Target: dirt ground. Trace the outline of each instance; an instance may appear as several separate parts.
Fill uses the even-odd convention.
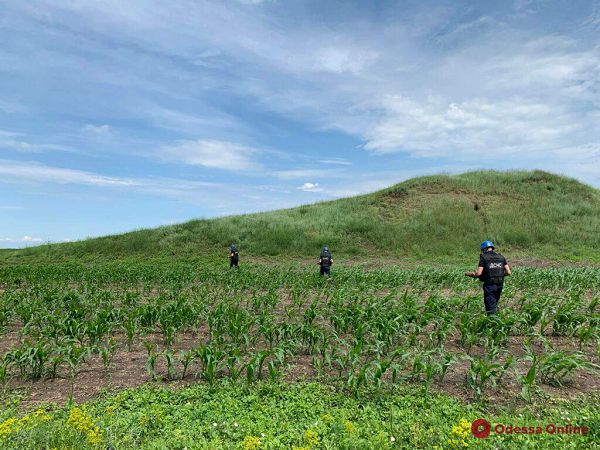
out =
[[[73,380],[64,366],[55,379],[45,378],[26,382],[15,377],[9,380],[4,388],[18,391],[22,396],[22,408],[26,409],[43,402],[64,403],[72,393],[73,401],[80,402],[94,399],[102,392],[112,392],[149,383],[158,383],[174,387],[204,382],[198,375],[199,368],[196,364],[191,366],[185,379],[168,380],[165,359],[159,356],[156,371],[162,380],[152,382],[146,368],[147,351],[138,336],[130,352],[127,348],[125,335],[113,334],[118,347],[111,364],[110,370],[106,373],[100,356],[92,355],[82,364]],[[580,370],[574,373],[564,386],[539,385],[542,393],[556,398],[568,398],[584,393],[600,393],[600,376],[596,373]],[[447,393],[467,403],[473,400],[473,394],[466,385],[465,378],[469,365],[468,361],[462,359],[450,366],[443,381],[435,381],[432,385],[432,390]],[[509,370],[500,385],[485,389],[485,398],[492,404],[503,404],[520,401],[521,388],[514,373],[515,368],[523,375],[528,369],[527,361],[520,361]],[[312,380],[319,377],[312,365],[312,357],[308,355],[298,355],[284,367],[282,376],[287,381]],[[196,347],[208,339],[207,329],[201,329],[196,332],[179,333],[170,349],[173,355]],[[575,350],[577,346],[575,338],[546,336],[555,350]],[[0,355],[19,344],[19,334],[16,328],[2,336],[0,343]],[[525,336],[510,336],[508,352],[517,358],[524,354],[522,344]],[[445,350],[457,354],[462,352],[458,336],[451,336],[445,343]],[[145,335],[144,340],[152,342],[162,351],[164,347],[162,334]],[[283,295],[275,311],[283,317],[284,306],[291,304],[291,297]],[[600,368],[600,359],[592,345],[583,351],[590,356],[593,363]],[[482,347],[473,346],[470,355],[483,355],[485,351]],[[540,267],[551,267],[550,262],[539,261]],[[421,386],[422,382],[416,381],[414,386]],[[177,373],[182,368],[176,363]],[[451,295],[450,290],[441,295]],[[535,350],[542,353],[541,346]]]
[[[166,365],[163,358],[159,358],[156,368],[160,380],[152,382],[146,369],[147,352],[144,346],[138,342],[128,352],[124,336],[115,336],[119,343],[109,372],[105,372],[102,360],[98,355],[92,355],[81,366],[71,385],[71,378],[66,370],[62,370],[57,378],[31,381],[11,380],[6,387],[19,391],[23,399],[21,406],[25,410],[43,402],[64,403],[69,397],[73,388],[73,401],[80,402],[94,399],[102,392],[113,392],[151,382],[176,387],[205,381],[198,378],[199,367],[195,365],[191,366],[185,379],[168,380]],[[541,391],[547,395],[560,398],[569,398],[578,394],[600,392],[600,376],[586,371],[576,371],[563,387],[540,385]],[[463,359],[450,366],[443,382],[435,381],[430,388],[434,391],[445,392],[466,402],[473,401],[472,393],[465,384],[465,377],[469,363]],[[501,384],[495,387],[488,387],[485,391],[485,397],[492,404],[502,404],[521,401],[519,397],[521,389],[512,370],[517,369],[523,374],[527,371],[527,362],[522,361],[508,371]],[[298,355],[283,369],[283,378],[287,381],[311,380],[317,378],[312,362],[312,357],[308,355]],[[206,337],[196,333],[186,333],[178,337],[171,350],[176,355],[178,351],[195,348],[201,339],[203,342]],[[508,351],[516,357],[523,355],[522,336],[511,336]],[[561,337],[548,337],[556,349],[573,349],[572,341]],[[17,335],[13,332],[0,344],[0,353],[9,347]],[[459,351],[458,337],[447,341],[446,349],[451,352]],[[156,344],[162,350],[162,336],[157,334],[146,338]],[[470,355],[483,355],[484,349],[480,347],[473,347]],[[176,363],[177,373],[181,374],[181,367]],[[416,381],[414,386],[421,386],[422,382]],[[593,353],[593,349],[589,348],[586,353]]]

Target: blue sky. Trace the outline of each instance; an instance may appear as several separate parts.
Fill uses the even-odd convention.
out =
[[[538,168],[565,174],[600,188],[600,3],[596,1],[311,1],[277,0],[202,1],[102,0],[35,1],[7,0],[0,8],[0,247],[19,247],[47,241],[71,240],[200,218],[272,209],[372,191],[420,174],[455,173],[478,168]]]

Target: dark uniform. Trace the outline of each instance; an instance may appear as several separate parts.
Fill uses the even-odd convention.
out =
[[[483,282],[484,300],[485,308],[488,315],[496,314],[497,310],[497,306],[502,292],[505,274],[505,266],[508,264],[504,256],[491,250],[490,252],[485,252],[480,255],[479,267],[483,267],[483,272],[480,278]]]
[[[332,256],[328,249],[325,249],[321,252],[320,257],[320,276],[326,275],[330,275],[330,270],[333,260]]]
[[[230,257],[229,255],[230,261],[230,269],[235,266],[235,267],[239,269],[239,254],[237,249],[235,246],[231,246],[230,249]]]

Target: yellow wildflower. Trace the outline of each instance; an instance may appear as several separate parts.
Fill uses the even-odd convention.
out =
[[[51,415],[46,414],[44,410],[39,409],[30,415],[26,415],[19,419],[15,418],[9,418],[0,424],[0,440],[5,440],[12,434],[16,433],[24,429],[30,429],[38,425],[39,423],[48,421],[51,419]]]
[[[3,422],[0,426],[0,440],[3,440],[9,437],[13,433],[19,431],[19,426],[20,424],[18,419],[13,418],[9,418]]]
[[[466,440],[471,433],[471,425],[466,419],[461,419],[458,425],[453,426],[452,429],[450,439],[449,437],[448,442],[452,448],[464,448],[469,447],[469,443]]]
[[[305,432],[304,436],[307,442],[309,448],[315,446],[319,441],[318,434],[314,431],[309,429]]]
[[[150,421],[150,420],[149,416],[144,414],[144,415],[139,416],[138,421],[139,423],[142,427],[146,427]]]
[[[357,430],[355,426],[351,421],[347,420],[345,420],[343,424],[344,426],[344,430],[349,434],[354,434],[358,431]]]
[[[329,424],[333,422],[334,419],[333,418],[330,414],[324,414],[321,418],[321,419],[325,424]]]
[[[31,416],[33,420],[34,421],[45,422],[51,420],[51,415],[47,414],[44,410],[38,409]]]
[[[260,439],[256,436],[246,436],[242,442],[242,446],[244,450],[255,450],[259,448],[260,446]]]
[[[92,418],[88,413],[85,405],[79,407],[75,407],[71,409],[67,423],[67,425],[84,435],[85,435],[88,443],[93,446],[98,446],[102,441],[102,437],[101,432],[98,426],[96,426]]]

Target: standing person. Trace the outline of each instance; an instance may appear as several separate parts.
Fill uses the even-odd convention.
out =
[[[237,270],[238,268],[239,270],[239,253],[235,244],[232,243],[229,247],[229,249],[230,269],[235,266]]]
[[[319,258],[318,264],[320,265],[320,276],[326,275],[330,276],[330,268],[333,263],[333,259],[331,254],[326,244],[323,248]]]
[[[497,311],[497,306],[503,289],[504,277],[512,275],[511,269],[507,262],[505,257],[500,254],[495,252],[495,245],[490,241],[486,241],[481,244],[482,255],[481,253],[477,271],[473,272],[465,272],[466,276],[480,279],[483,283],[484,302],[487,315],[494,315]]]

